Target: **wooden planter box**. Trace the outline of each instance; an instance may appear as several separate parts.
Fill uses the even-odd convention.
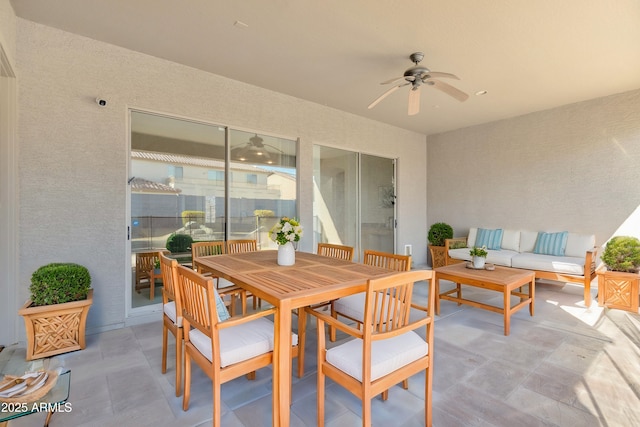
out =
[[[639,304],[639,290],[640,274],[612,271],[607,270],[606,267],[597,270],[598,280],[598,305],[610,308],[620,309],[636,313],[638,312]]]
[[[46,306],[31,307],[32,301],[28,300],[18,312],[24,318],[27,338],[27,349],[26,360],[32,360],[86,348],[85,335],[86,318],[93,299],[93,289],[90,289],[86,300],[77,301]]]
[[[429,249],[431,254],[432,264],[433,269],[447,265],[446,264],[446,246],[437,246],[429,245]]]

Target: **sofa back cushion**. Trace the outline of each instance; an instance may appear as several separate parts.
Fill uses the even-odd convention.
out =
[[[536,242],[538,236],[538,232],[534,231],[520,231],[520,245],[519,252],[533,252]]]
[[[564,256],[566,248],[568,236],[568,231],[561,232],[550,233],[544,232],[539,232],[533,252],[536,254],[540,254],[558,256]]]
[[[592,250],[595,246],[595,235],[580,234],[574,233],[568,233],[567,246],[566,244],[565,256],[572,257],[579,257],[584,258],[588,250]]]
[[[510,230],[504,229],[503,234],[501,245],[501,249],[506,250],[519,251],[520,241],[520,230]]]

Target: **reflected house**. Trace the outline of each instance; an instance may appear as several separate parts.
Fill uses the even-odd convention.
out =
[[[224,240],[225,161],[193,156],[139,151],[132,151],[131,186],[132,248],[136,250],[163,247],[167,236],[176,232],[191,234],[194,240]],[[268,166],[245,165],[241,163],[232,163],[230,169],[230,217],[234,224],[232,228],[237,234],[235,238],[254,238],[266,243],[264,230],[269,226],[258,223],[254,213],[255,209],[269,210],[287,215],[295,215],[296,182],[294,175]],[[204,212],[204,225],[201,218],[194,218],[194,221],[183,220],[183,211]]]

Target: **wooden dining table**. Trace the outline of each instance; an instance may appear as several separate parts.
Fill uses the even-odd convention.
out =
[[[271,304],[276,308],[274,319],[273,389],[273,426],[288,427],[290,420],[292,365],[291,355],[292,311],[297,309],[365,291],[368,280],[394,274],[394,272],[377,267],[303,252],[297,252],[294,266],[278,266],[277,261],[277,250],[266,250],[255,252],[200,257],[198,261],[214,272],[214,276],[223,277]]]

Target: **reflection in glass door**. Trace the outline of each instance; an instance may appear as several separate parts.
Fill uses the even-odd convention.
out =
[[[394,253],[395,244],[395,160],[332,148],[314,145],[314,246],[318,242],[326,242],[356,247],[355,260],[360,260],[363,250],[369,249]]]
[[[363,251],[367,249],[394,253],[395,243],[395,197],[394,160],[365,154],[360,154],[361,231],[361,242]]]

